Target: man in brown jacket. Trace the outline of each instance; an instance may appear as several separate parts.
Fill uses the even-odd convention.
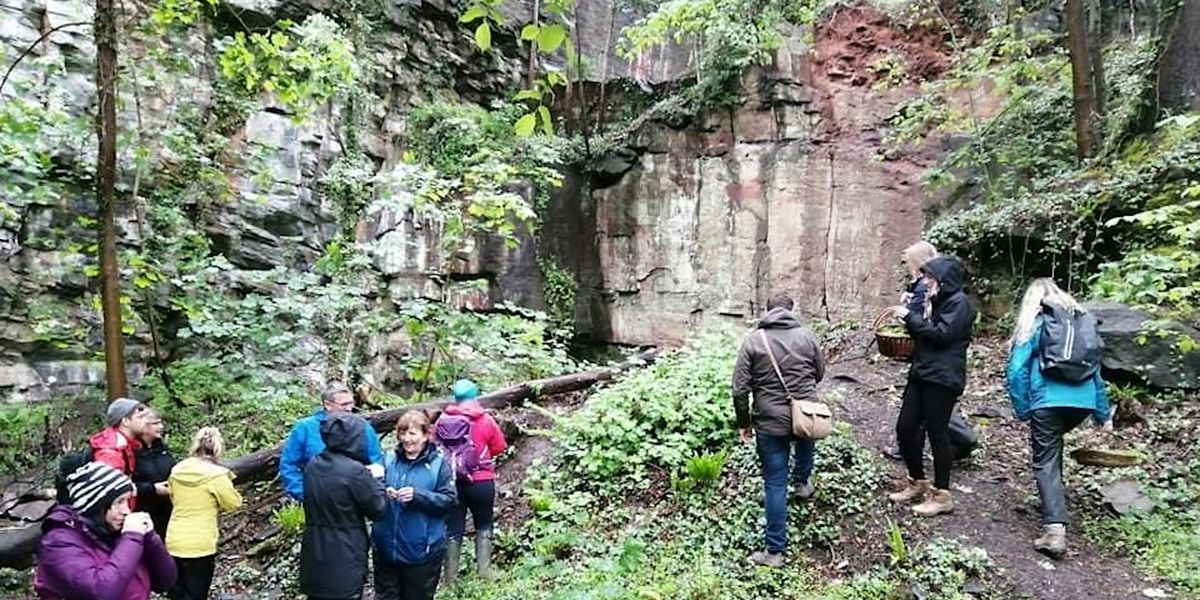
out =
[[[766,522],[766,551],[752,553],[750,561],[761,566],[782,567],[787,543],[787,486],[789,455],[795,453],[795,462],[792,472],[793,496],[800,501],[809,498],[815,490],[809,480],[812,472],[815,441],[796,438],[792,432],[791,405],[787,395],[800,400],[816,398],[816,385],[824,376],[824,360],[818,341],[810,331],[803,327],[792,311],[794,301],[781,294],[768,301],[766,314],[759,320],[755,330],[745,337],[739,350],[732,383],[733,402],[741,438],[745,442],[755,439],[764,479]],[[781,381],[772,363],[772,354],[785,381]]]

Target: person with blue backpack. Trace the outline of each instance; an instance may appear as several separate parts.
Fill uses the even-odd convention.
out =
[[[372,539],[375,550],[375,591],[377,600],[432,600],[435,594],[447,544],[445,519],[458,499],[450,463],[435,446],[429,443],[433,428],[429,417],[423,411],[411,410],[401,415],[395,429],[398,440],[397,450],[384,459],[384,484],[388,501],[384,516],[372,529]]]
[[[1095,422],[1110,430],[1112,426],[1110,407],[1100,369],[1104,346],[1098,332],[1096,318],[1081,307],[1077,301],[1048,278],[1039,278],[1032,282],[1024,295],[1010,345],[1010,356],[1006,374],[1007,390],[1017,418],[1030,423],[1033,469],[1042,506],[1043,535],[1034,542],[1035,550],[1059,559],[1067,549],[1066,528],[1068,520],[1065,489],[1062,478],[1063,458],[1063,436],[1091,416]]]
[[[478,401],[479,387],[470,379],[460,379],[451,387],[455,403],[447,407],[437,422],[435,439],[452,466],[459,501],[450,514],[447,522],[449,539],[444,570],[444,579],[447,585],[453,585],[458,575],[462,540],[465,532],[466,514],[470,511],[475,530],[475,551],[477,574],[484,579],[492,579],[494,575],[491,564],[492,540],[494,529],[494,506],[496,494],[494,459],[507,450],[507,442],[499,426]]]

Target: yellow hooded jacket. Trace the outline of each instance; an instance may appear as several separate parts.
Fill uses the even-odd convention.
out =
[[[216,554],[219,535],[217,520],[218,512],[227,512],[241,508],[243,500],[233,484],[233,473],[228,469],[204,459],[191,457],[180,462],[173,468],[169,480],[170,491],[174,508],[166,534],[166,543],[169,554],[179,558],[199,558]]]

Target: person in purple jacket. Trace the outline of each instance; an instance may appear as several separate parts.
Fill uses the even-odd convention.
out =
[[[67,477],[67,487],[70,504],[60,504],[53,509],[42,524],[43,535],[38,549],[34,588],[41,600],[148,600],[153,592],[165,592],[176,580],[176,567],[162,540],[154,530],[152,520],[146,512],[131,512],[130,503],[136,490],[130,478],[107,464],[92,462],[81,467]]]

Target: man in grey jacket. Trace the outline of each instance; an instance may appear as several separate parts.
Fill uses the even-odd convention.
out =
[[[766,523],[766,551],[752,554],[749,561],[762,566],[781,567],[787,543],[787,485],[789,460],[794,452],[795,462],[792,472],[793,496],[801,501],[814,494],[810,479],[816,442],[797,438],[792,434],[791,397],[798,400],[813,400],[816,396],[816,385],[824,376],[824,359],[816,337],[802,325],[792,310],[794,301],[782,294],[769,300],[765,314],[758,322],[755,330],[745,337],[739,350],[732,383],[733,402],[741,438],[747,443],[754,437],[764,479]],[[785,381],[781,381],[772,364],[772,354]],[[765,345],[770,343],[770,356]]]

